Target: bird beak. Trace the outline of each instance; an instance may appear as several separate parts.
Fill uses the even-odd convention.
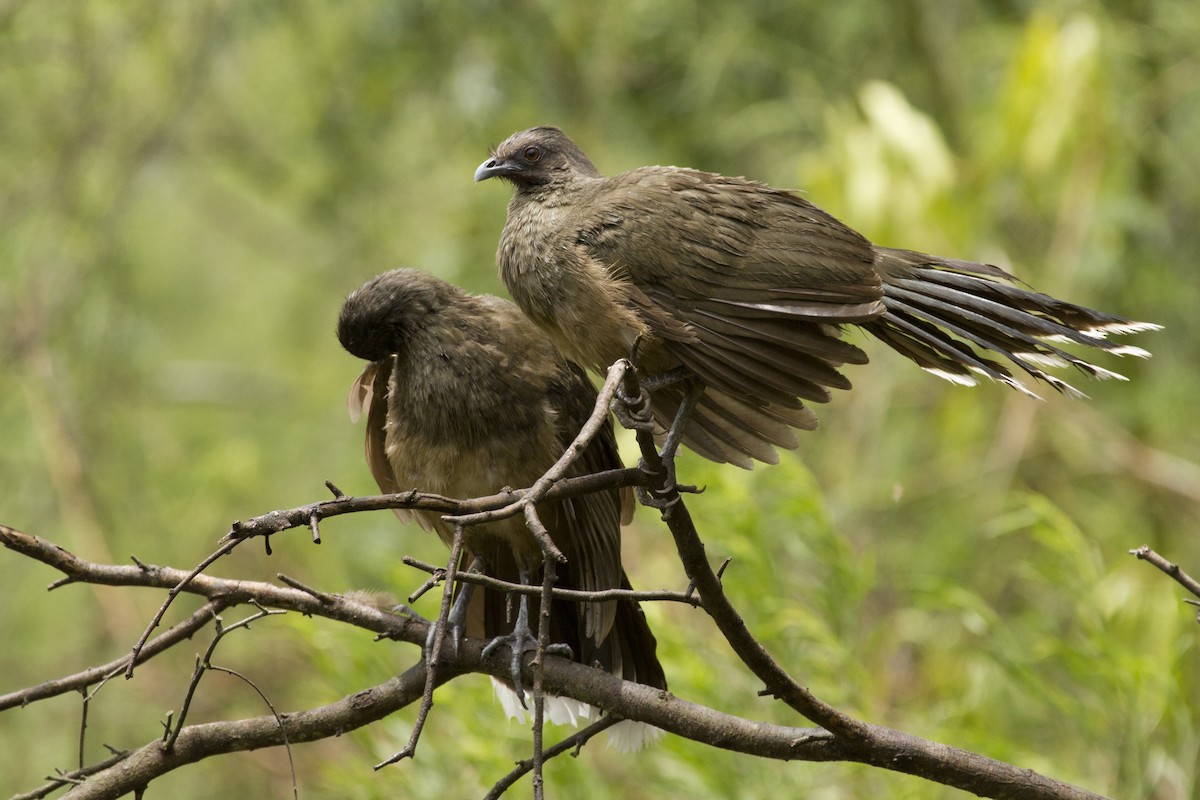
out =
[[[521,167],[519,165],[503,159],[492,157],[483,162],[477,169],[474,174],[474,181],[479,182],[494,177],[506,177],[521,171]]]

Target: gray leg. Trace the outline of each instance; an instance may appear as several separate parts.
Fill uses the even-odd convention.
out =
[[[524,689],[521,677],[521,664],[524,653],[536,649],[539,641],[529,625],[529,604],[528,595],[521,593],[518,606],[518,614],[512,633],[495,637],[485,648],[482,654],[485,659],[500,646],[506,644],[510,646],[511,652],[510,672],[514,689],[523,707],[527,708],[524,698]],[[546,647],[546,653],[572,658],[571,648],[564,644],[557,644]],[[519,569],[519,580],[522,586],[530,586],[530,570],[522,565]]]
[[[446,629],[450,636],[457,654],[465,629],[467,610],[475,588],[475,584],[467,583],[462,583],[459,589],[459,593],[449,611],[446,623]],[[425,655],[427,663],[432,652],[436,629],[436,625],[431,625],[427,637],[425,645]],[[486,563],[483,558],[476,556],[466,571],[470,572],[484,572]]]
[[[690,418],[691,414],[705,390],[705,385],[697,382],[687,387],[674,419],[662,446],[661,451],[664,460],[670,460],[674,458],[683,437],[684,431]]]

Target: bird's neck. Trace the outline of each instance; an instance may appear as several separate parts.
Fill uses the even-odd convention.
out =
[[[557,176],[552,180],[538,184],[517,184],[509,208],[510,214],[514,206],[530,204],[535,204],[550,207],[573,204],[577,199],[579,192],[586,191],[589,186],[603,178],[590,176],[577,173],[570,173],[565,175]]]

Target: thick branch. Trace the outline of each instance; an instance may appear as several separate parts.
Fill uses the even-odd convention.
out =
[[[605,672],[556,658],[546,659],[544,681],[547,692],[580,700],[624,718],[637,720],[712,746],[773,759],[858,762],[919,776],[994,798],[1099,798],[1089,793],[992,759],[863,722],[854,722],[851,735],[834,735],[825,730],[768,725],[734,717],[676,698],[667,692],[625,682]],[[425,668],[421,664],[394,680],[319,709],[283,716],[283,729],[273,715],[247,720],[184,727],[172,751],[164,753],[158,741],[140,748],[114,766],[87,779],[67,797],[117,797],[145,785],[152,777],[212,755],[280,744],[285,740],[295,743],[322,738],[371,722],[419,698],[425,681]],[[184,591],[233,604],[252,602],[338,620],[418,645],[425,641],[429,626],[422,621],[399,617],[338,595],[325,595],[263,583],[226,580],[199,574]],[[45,540],[0,526],[0,543],[60,570],[72,581],[171,589],[188,571],[163,567],[99,565],[87,562]],[[684,559],[707,606],[716,610],[722,630],[734,630],[733,640],[745,645],[735,628],[744,628],[700,551],[701,570],[693,552]],[[508,678],[509,659],[500,652],[481,662],[482,641],[466,639],[457,653],[444,653],[438,679],[472,671]],[[669,508],[668,522],[683,552],[696,532],[681,502]],[[785,675],[784,692],[799,687]],[[768,670],[779,669],[763,650]],[[726,611],[735,615],[736,626],[727,619]],[[743,636],[762,650],[746,631]]]
[[[424,643],[427,624],[421,621],[388,613],[368,604],[340,595],[315,596],[309,591],[282,587],[268,583],[223,579],[199,574],[186,585],[184,592],[224,602],[228,606],[257,602],[264,606],[285,609],[347,623],[395,639],[418,644]],[[0,544],[63,572],[71,582],[119,586],[138,586],[170,590],[189,574],[187,570],[151,565],[128,566],[98,564],[81,559],[64,549],[44,539],[0,525]]]
[[[911,774],[921,774],[913,767],[933,761],[971,771],[971,780],[953,784],[972,792],[1000,798],[1099,800],[1097,796],[977,755],[882,728],[876,730],[887,734],[886,741],[853,742],[818,728],[797,728],[757,722],[733,716],[677,698],[667,692],[621,680],[605,672],[551,656],[545,663],[545,686],[549,693],[577,698],[622,717],[643,721],[690,739],[719,748],[777,760],[846,761],[862,763]],[[420,699],[426,678],[424,664],[418,664],[399,677],[321,708],[281,715],[282,727],[272,714],[244,720],[184,727],[171,752],[165,752],[157,741],[138,748],[119,764],[84,781],[65,796],[71,800],[114,798],[146,785],[151,779],[184,765],[219,754],[279,745],[286,740],[293,744],[333,736],[375,721]],[[447,653],[439,667],[439,682],[471,670],[503,677],[508,673],[508,658],[499,653],[482,662],[483,640],[465,639],[458,653]],[[503,724],[497,712],[494,724]]]
[[[657,450],[651,432],[645,426],[637,429],[637,439],[642,456],[642,463],[650,478],[649,490],[672,534],[686,574],[698,592],[708,612],[737,655],[765,685],[769,693],[781,699],[806,718],[839,735],[855,736],[861,734],[863,725],[820,700],[793,679],[770,655],[754,637],[724,592],[720,580],[708,562],[704,547],[681,496],[670,478],[672,473]],[[644,398],[635,372],[630,371],[625,374],[624,396],[628,398]]]
[[[193,725],[182,729],[172,748],[168,750],[155,740],[129,753],[127,758],[106,770],[91,776],[63,796],[72,800],[96,800],[119,797],[146,787],[151,780],[180,767],[217,755],[280,745],[286,741],[293,744],[334,737],[378,720],[419,699],[424,687],[426,670],[419,664],[399,676],[377,686],[358,692],[330,705],[293,714],[267,715],[249,719]],[[454,673],[446,668],[444,678],[453,677]]]

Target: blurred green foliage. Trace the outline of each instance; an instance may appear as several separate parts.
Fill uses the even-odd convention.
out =
[[[1046,292],[1168,327],[1141,338],[1154,360],[1116,365],[1132,382],[1087,385],[1091,400],[1034,402],[994,387],[952,388],[866,340],[874,363],[852,371],[856,388],[821,410],[822,426],[779,466],[746,473],[685,457],[679,474],[709,489],[689,502],[713,559],[733,556],[725,584],[755,632],[804,684],[860,717],[1027,766],[1117,797],[1195,797],[1200,756],[1197,628],[1175,585],[1125,553],[1145,541],[1200,573],[1195,523],[1200,496],[1198,277],[1200,189],[1200,17],[1188,0],[843,3],[667,0],[604,4],[544,0],[443,2],[8,0],[0,19],[0,521],[49,538],[89,559],[193,565],[234,519],[320,499],[327,477],[352,494],[373,492],[342,397],[360,365],[340,350],[332,332],[341,298],[371,275],[402,264],[423,267],[477,291],[500,291],[492,262],[508,192],[470,180],[488,145],[532,123],[561,124],[607,173],[647,163],[683,164],[793,186],[881,243],[1001,263]],[[405,741],[413,713],[296,752],[302,798],[476,797],[530,748],[528,730],[503,720],[485,679],[468,677],[441,690],[417,760],[376,774],[369,767]],[[597,746],[548,766],[549,797],[958,797],[960,793],[868,767],[764,762],[669,738],[652,751],[625,758]],[[125,654],[162,598],[154,592],[73,586],[45,594],[51,571],[0,553],[2,692]],[[418,653],[318,621],[287,617],[229,638],[217,657],[258,680],[279,709],[307,708],[384,679],[412,663]],[[324,590],[387,589],[402,597],[421,581],[399,557],[443,558],[436,540],[378,514],[329,521],[320,549],[300,534],[276,540],[274,557],[241,549],[213,572],[261,580],[283,571]],[[797,725],[795,716],[763,698],[699,612],[658,604],[648,609],[673,691],[728,712]],[[88,760],[155,738],[160,716],[180,706],[192,651],[167,655],[101,692],[89,715]],[[80,701],[75,695],[0,714],[0,792],[32,789],[52,768],[74,766]],[[161,781],[156,797],[288,796],[287,758],[267,750],[210,761]],[[666,530],[646,511],[627,535],[627,564],[637,587],[683,587]],[[265,713],[247,687],[210,675],[191,720]]]

